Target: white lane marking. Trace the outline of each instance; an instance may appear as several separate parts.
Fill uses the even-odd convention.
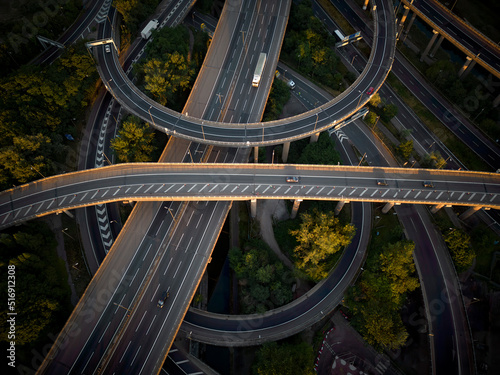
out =
[[[173,258],[172,257],[169,261],[168,265],[167,266],[163,275],[165,276],[168,270]]]
[[[137,355],[139,352],[141,348],[141,347],[140,345],[130,365],[131,366],[132,366],[137,356]]]
[[[203,214],[202,214],[199,219],[197,224],[195,228],[198,228],[199,225],[203,216]]]
[[[411,190],[409,190],[404,196],[403,198],[405,198],[410,194]]]
[[[436,198],[437,201],[444,192],[440,192]]]
[[[209,184],[205,184],[199,191],[198,193],[201,193],[208,185],[209,187]]]
[[[166,193],[170,190],[170,189],[174,187],[174,183],[173,185],[171,185],[168,189],[163,192]]]
[[[241,192],[242,193],[246,191],[244,190],[246,190],[250,187],[247,185]]]
[[[82,198],[79,200],[81,201],[87,196],[88,192],[86,192]]]
[[[155,315],[152,320],[149,327],[148,328],[147,333],[146,331],[146,335],[148,334],[154,321],[156,317],[156,315]]]
[[[175,192],[177,193],[182,189],[183,189],[185,185],[181,185],[181,187]]]
[[[159,188],[155,190],[155,194],[156,193],[165,185],[163,183]]]
[[[421,191],[419,191],[414,198],[415,200],[421,193]]]
[[[425,198],[427,201],[428,197],[433,193],[431,192],[429,192]]]
[[[182,261],[179,262],[181,263],[179,263],[177,268],[173,276],[174,280],[176,276],[178,271],[179,271],[179,269],[182,263]]]
[[[142,185],[138,187],[134,193],[135,194],[145,185]]]
[[[382,195],[383,198],[389,191],[389,189],[387,189]]]
[[[114,194],[112,195],[114,196],[119,192],[121,188],[118,188]]]
[[[112,321],[109,321],[106,327],[99,340],[98,339],[98,343],[100,343],[108,328],[111,322]]]
[[[146,310],[143,315],[139,323],[136,328],[135,332],[137,332],[137,331],[139,328],[147,312],[147,310]]]
[[[189,241],[187,246],[186,247],[185,253],[187,253],[188,250],[193,239],[193,237],[191,237]]]
[[[332,188],[328,193],[327,195],[330,195],[335,189],[336,188]]]
[[[152,246],[152,243],[151,243],[148,248],[147,251],[146,251],[142,261],[144,261],[148,253]],[[163,225],[163,220],[162,223]],[[161,228],[161,225],[160,226]]]
[[[210,193],[215,189],[217,189],[215,188],[219,185],[217,183],[213,188],[209,190],[209,194]]]
[[[194,184],[189,190],[188,188],[188,193],[192,191],[191,190],[197,186],[197,184]]]
[[[316,195],[320,194],[323,189],[324,191],[324,187],[322,187],[316,194]]]
[[[120,363],[121,363],[131,343],[131,342],[130,340],[127,346],[125,351],[124,351],[122,356],[119,362]]]
[[[459,196],[458,200],[460,201],[465,193],[466,192],[461,192],[463,193]]]
[[[468,200],[470,201],[476,194],[477,193],[473,193]]]
[[[231,191],[232,194],[238,187],[239,186],[235,186]]]
[[[357,189],[356,187],[350,194],[349,192],[349,196],[351,196]]]

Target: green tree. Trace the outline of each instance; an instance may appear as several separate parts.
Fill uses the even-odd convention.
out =
[[[298,164],[311,164],[334,165],[338,164],[341,161],[339,153],[334,149],[334,143],[330,137],[329,138],[328,132],[322,132],[319,137],[317,142],[313,143],[309,143],[306,145],[297,161]]]
[[[386,121],[390,121],[393,117],[397,115],[398,111],[398,107],[392,103],[385,106],[384,107],[381,115],[383,120]]]
[[[471,246],[471,239],[469,235],[462,230],[457,229],[453,229],[445,234],[444,238],[458,271],[461,272],[465,270],[471,266],[475,257],[475,253]]]
[[[377,114],[375,112],[371,111],[369,111],[367,115],[366,115],[364,119],[366,123],[371,124],[369,125],[374,125],[376,123],[377,119]]]
[[[330,270],[328,261],[328,257],[342,249],[350,243],[355,233],[355,227],[351,224],[342,225],[332,212],[325,213],[313,210],[312,214],[306,213],[301,215],[302,222],[299,229],[290,231],[290,234],[296,237],[298,244],[294,251],[297,260],[296,267],[303,272],[314,281],[318,281],[326,277]]]
[[[401,241],[394,244],[389,244],[384,247],[384,251],[380,256],[381,269],[390,281],[390,286],[393,299],[398,299],[407,292],[415,290],[419,286],[418,279],[412,275],[415,271],[412,255],[415,246],[413,242],[405,241]]]
[[[404,142],[401,142],[396,149],[398,153],[403,159],[408,160],[412,153],[413,149],[413,140],[411,139]]]
[[[381,102],[381,98],[379,94],[380,93],[376,93],[372,95],[369,101],[369,104],[374,107],[378,107]]]
[[[144,162],[151,161],[151,155],[155,149],[152,143],[154,136],[154,134],[147,124],[142,123],[137,117],[130,116],[123,121],[121,129],[118,132],[117,137],[111,140],[111,147],[118,158],[119,162]]]
[[[313,347],[304,342],[296,344],[280,344],[274,342],[263,345],[257,355],[256,361],[252,368],[255,375],[312,375],[316,373],[313,371],[314,359]]]

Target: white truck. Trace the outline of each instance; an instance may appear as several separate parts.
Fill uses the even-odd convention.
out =
[[[277,70],[276,69],[275,76],[275,77],[285,82],[290,89],[293,90],[295,89],[295,82],[292,80],[287,78],[280,74],[281,73]]]
[[[159,22],[158,24],[158,20],[154,19],[150,21],[149,21],[145,28],[141,31],[141,37],[146,40],[150,37],[153,30],[157,29]]]
[[[253,87],[258,87],[260,82],[261,78],[265,65],[267,57],[267,53],[260,53],[254,73],[252,84]]]

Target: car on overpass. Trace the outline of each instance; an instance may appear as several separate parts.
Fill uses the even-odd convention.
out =
[[[162,294],[159,300],[158,301],[157,305],[159,308],[163,308],[168,297],[169,297],[169,293],[166,289]]]

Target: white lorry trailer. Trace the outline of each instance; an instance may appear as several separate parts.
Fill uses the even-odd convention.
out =
[[[141,37],[146,40],[150,37],[153,30],[157,29],[159,22],[158,24],[158,20],[151,20],[141,32]]]
[[[267,53],[260,53],[254,73],[252,84],[253,87],[258,87],[260,82],[261,78],[265,65],[267,57]]]

